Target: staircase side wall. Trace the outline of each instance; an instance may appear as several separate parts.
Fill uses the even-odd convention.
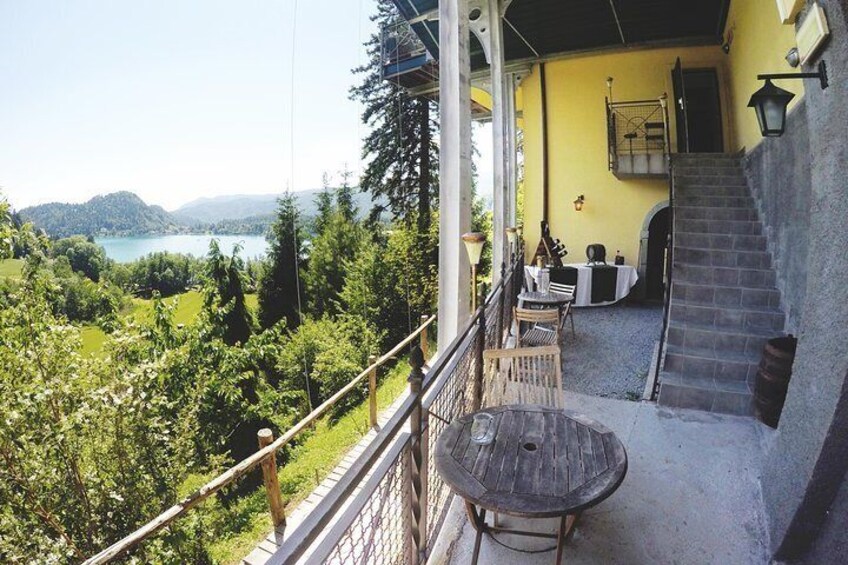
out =
[[[782,293],[782,308],[787,314],[786,332],[797,334],[800,326],[807,281],[807,256],[809,247],[811,187],[810,152],[807,111],[805,101],[801,101],[787,117],[787,134],[779,138],[765,138],[743,160],[745,173],[768,239],[768,248],[771,253],[777,278],[777,287]]]

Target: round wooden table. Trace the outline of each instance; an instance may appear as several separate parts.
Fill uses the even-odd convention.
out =
[[[555,306],[560,307],[573,300],[573,296],[568,294],[553,292],[526,291],[519,294],[518,299],[527,304],[546,306]]]
[[[494,416],[495,436],[491,444],[480,446],[471,441],[472,414],[460,418],[449,425],[438,439],[435,452],[436,467],[443,480],[465,501],[467,512],[476,532],[472,563],[477,564],[483,532],[498,532],[528,536],[553,538],[557,540],[556,564],[561,562],[564,544],[570,536],[582,511],[603,501],[619,487],[627,472],[627,456],[624,446],[614,433],[598,422],[576,412],[533,405],[507,405],[482,410]],[[484,523],[486,511],[526,518],[561,518],[558,534],[509,529]]]

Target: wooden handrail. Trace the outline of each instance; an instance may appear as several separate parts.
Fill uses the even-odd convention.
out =
[[[349,392],[363,381],[371,372],[384,364],[395,356],[428,328],[437,317],[432,315],[412,333],[388,352],[383,355],[343,387],[274,441],[213,479],[137,530],[85,561],[83,565],[94,565],[107,563],[129,550],[178,518],[216,492],[235,481],[273,455],[313,423]]]

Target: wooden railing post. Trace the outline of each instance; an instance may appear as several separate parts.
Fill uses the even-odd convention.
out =
[[[499,300],[497,324],[497,333],[496,348],[503,348],[503,339],[505,314],[504,309],[506,305],[506,299],[508,284],[506,277],[506,267],[505,263],[501,263],[501,276],[502,286]]]
[[[473,390],[472,407],[472,411],[479,411],[482,405],[483,385],[483,352],[485,348],[486,334],[486,325],[485,308],[481,308],[479,312],[478,327],[478,337],[475,354]]]
[[[417,565],[426,561],[427,507],[427,456],[428,452],[427,413],[422,404],[422,391],[424,375],[422,369],[424,362],[424,355],[420,347],[416,346],[411,350],[410,359],[411,370],[408,380],[410,387],[410,393],[414,400],[414,407],[410,416],[410,430],[411,434],[410,453],[409,493],[412,543],[410,549],[411,554],[409,560],[412,565]]]
[[[275,528],[285,524],[285,513],[278,481],[276,459],[276,453],[274,453],[261,462],[262,471],[273,524]],[[267,428],[262,428],[258,433],[259,448],[262,449],[274,442],[273,431]]]
[[[368,376],[369,404],[369,424],[371,428],[376,429],[377,427],[377,367],[375,366],[377,357],[371,354],[368,359],[368,364],[371,369]]]
[[[429,347],[428,332],[428,328],[426,325],[422,330],[420,334],[420,347],[422,351],[425,364],[429,358]],[[420,317],[420,325],[424,325],[428,321],[428,316],[423,313]]]

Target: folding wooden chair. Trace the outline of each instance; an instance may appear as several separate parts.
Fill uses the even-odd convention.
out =
[[[551,292],[568,295],[573,299],[562,307],[561,319],[563,328],[563,330],[566,318],[570,318],[573,337],[576,337],[573,314],[572,306],[576,291],[576,285],[563,284],[551,282],[550,284],[549,291]]]
[[[539,404],[556,408],[564,408],[564,395],[562,385],[561,352],[557,345],[543,347],[487,350],[483,351],[484,369],[484,403],[487,407],[509,404]]]
[[[555,345],[560,343],[560,333],[562,324],[559,308],[550,308],[539,310],[534,310],[515,307],[513,311],[518,330],[517,338],[519,347],[526,345],[533,346]],[[522,333],[522,322],[530,324],[529,329]],[[541,326],[539,324],[551,324],[550,328]]]

